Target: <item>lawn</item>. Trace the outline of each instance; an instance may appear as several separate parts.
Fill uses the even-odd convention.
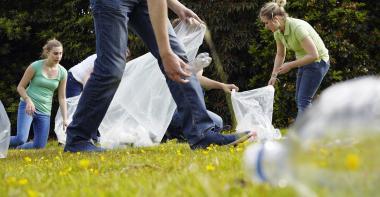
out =
[[[295,196],[293,188],[273,188],[268,185],[257,185],[251,182],[242,165],[242,156],[247,143],[236,147],[220,147],[214,146],[204,150],[192,151],[187,144],[177,143],[173,141],[153,147],[143,148],[127,148],[108,151],[104,153],[64,153],[62,148],[55,141],[49,143],[47,148],[42,150],[10,150],[7,159],[0,159],[0,196],[7,196],[271,196]]]

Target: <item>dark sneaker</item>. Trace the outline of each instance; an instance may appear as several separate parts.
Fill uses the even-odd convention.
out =
[[[195,144],[191,145],[191,149],[202,149],[206,148],[212,144],[219,145],[219,146],[228,145],[232,145],[230,146],[236,145],[243,142],[247,140],[252,136],[253,136],[252,132],[248,131],[239,133],[230,134],[226,135],[222,134],[212,131],[209,131],[205,133],[205,137],[201,140]]]
[[[230,125],[224,125],[221,129],[217,130],[216,131],[216,132],[221,133],[228,131],[231,131],[232,130],[232,126]]]
[[[72,153],[79,152],[103,152],[106,150],[100,147],[95,146],[94,144],[89,141],[79,141],[77,142],[71,143],[69,144],[67,143],[64,148],[64,152],[74,152]]]

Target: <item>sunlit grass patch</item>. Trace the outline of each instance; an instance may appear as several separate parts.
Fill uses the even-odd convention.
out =
[[[244,171],[241,162],[245,144],[235,147],[227,147],[211,146],[206,149],[192,151],[187,144],[178,143],[170,141],[155,147],[137,148],[129,148],[113,150],[102,153],[64,153],[62,147],[57,146],[55,142],[51,142],[45,150],[10,150],[7,158],[0,161],[1,169],[0,194],[11,196],[105,196],[111,195],[122,196],[130,195],[137,196],[247,196],[257,195],[276,196],[295,195],[291,188],[277,189],[261,185],[253,185]]]

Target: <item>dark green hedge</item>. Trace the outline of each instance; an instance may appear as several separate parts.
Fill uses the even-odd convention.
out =
[[[14,128],[19,97],[16,91],[16,87],[26,67],[40,56],[41,48],[47,39],[54,37],[62,41],[64,46],[64,58],[62,63],[67,69],[95,51],[95,44],[91,14],[88,8],[88,0],[63,0],[49,1],[27,0],[19,1],[3,0],[0,9],[0,98],[5,106]],[[325,88],[333,83],[363,75],[375,74],[379,73],[379,64],[378,47],[380,43],[378,1],[342,1],[324,0],[320,1],[308,0],[288,1],[286,8],[291,16],[309,21],[319,33],[330,51],[332,66],[323,83],[321,89]],[[274,41],[271,32],[264,30],[257,17],[259,9],[267,1],[207,0],[184,0],[182,2],[197,13],[200,17],[206,21],[211,32],[216,50],[222,63],[224,71],[228,74],[225,81],[238,85],[242,91],[260,87],[266,85],[272,68],[275,51]],[[288,126],[296,112],[294,100],[294,94],[295,70],[287,75],[280,78],[281,82],[276,88],[276,94],[274,110],[274,124],[278,127],[284,127]],[[228,110],[224,93],[215,90],[206,92],[207,107],[220,114],[230,123],[230,114]],[[130,47],[134,58],[147,50],[137,37],[130,35]],[[211,65],[204,74],[219,81],[223,78],[216,72],[215,66]],[[201,51],[209,51],[209,47],[205,44],[201,47]],[[290,61],[294,55],[289,53],[287,57]],[[53,110],[57,108],[56,101]]]

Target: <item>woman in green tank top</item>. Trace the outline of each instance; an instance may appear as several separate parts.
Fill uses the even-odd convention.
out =
[[[58,98],[64,123],[64,130],[67,126],[67,115],[65,89],[66,89],[67,73],[66,69],[59,64],[62,58],[63,48],[61,43],[57,39],[52,39],[47,42],[43,49],[43,55],[44,59],[33,62],[26,70],[17,88],[17,90],[21,97],[18,109],[17,124],[17,136],[11,136],[10,147],[16,147],[21,149],[44,148],[47,142],[49,132],[50,124],[51,109],[54,92],[58,87]],[[33,123],[34,137],[33,141],[26,143],[29,133],[30,127]]]

